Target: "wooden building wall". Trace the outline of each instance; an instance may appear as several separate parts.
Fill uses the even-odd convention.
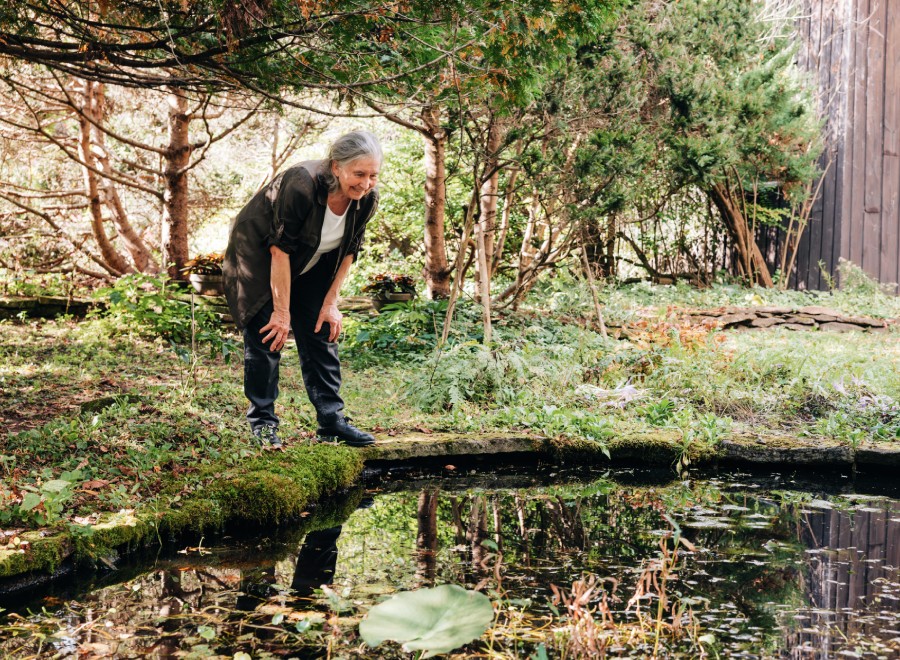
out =
[[[900,283],[900,94],[900,0],[798,0],[801,12],[799,27],[802,46],[798,61],[814,76],[818,84],[818,103],[824,119],[828,146],[820,164],[828,169],[797,255],[797,265],[792,284],[800,289],[823,289],[828,287],[818,265],[821,260],[832,275],[840,257],[850,260],[883,283]]]

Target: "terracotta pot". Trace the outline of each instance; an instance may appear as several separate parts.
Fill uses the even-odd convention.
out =
[[[204,274],[193,273],[189,275],[189,280],[194,288],[200,295],[211,296],[220,296],[224,295],[224,280],[222,275]]]

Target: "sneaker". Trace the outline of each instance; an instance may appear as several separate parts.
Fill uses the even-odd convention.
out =
[[[282,449],[282,443],[277,434],[277,427],[273,425],[264,425],[256,427],[252,431],[253,435],[257,443],[263,448]]]
[[[374,444],[375,440],[373,435],[356,428],[349,423],[346,418],[338,418],[335,422],[327,426],[320,426],[317,431],[317,435],[322,439],[328,441],[340,441],[350,446],[361,447]]]

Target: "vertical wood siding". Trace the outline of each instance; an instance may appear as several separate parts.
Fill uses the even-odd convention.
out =
[[[900,0],[798,0],[801,16],[798,30],[802,42],[798,60],[816,81],[819,108],[823,116],[827,146],[820,165],[827,170],[806,231],[800,245],[792,286],[802,289],[824,289],[828,286],[819,266],[822,261],[828,274],[834,274],[840,256],[849,260],[883,283],[900,282]]]

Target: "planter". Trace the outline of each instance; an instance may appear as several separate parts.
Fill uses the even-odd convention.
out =
[[[411,293],[380,293],[379,295],[373,298],[373,305],[376,310],[380,310],[386,304],[398,302],[408,302],[412,300],[415,294]]]
[[[193,273],[189,275],[189,280],[194,288],[200,295],[209,296],[220,296],[224,295],[224,280],[222,275],[204,274]]]

